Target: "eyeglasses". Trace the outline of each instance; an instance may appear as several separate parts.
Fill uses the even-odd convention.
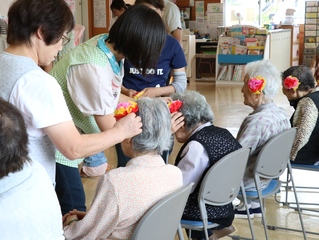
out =
[[[63,34],[61,38],[62,40],[62,44],[63,46],[67,45],[70,41],[71,39],[67,37],[64,35]]]

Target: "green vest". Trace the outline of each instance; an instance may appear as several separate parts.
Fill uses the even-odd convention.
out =
[[[71,115],[73,119],[74,124],[84,133],[88,134],[100,132],[98,127],[93,116],[86,116],[77,108],[72,99],[68,91],[66,77],[71,66],[82,64],[94,64],[100,66],[105,66],[109,63],[108,59],[103,51],[99,49],[96,45],[93,45],[101,35],[98,35],[78,46],[63,56],[61,60],[56,63],[50,73],[57,81],[60,85],[62,89],[64,97]],[[70,160],[65,157],[57,150],[56,153],[56,161],[61,164],[68,166],[77,168],[79,163],[84,159],[82,158],[78,160]]]

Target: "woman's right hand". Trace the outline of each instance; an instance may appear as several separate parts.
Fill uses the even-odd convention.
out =
[[[124,139],[130,138],[141,133],[142,131],[142,126],[141,117],[136,115],[135,113],[131,113],[117,121],[114,127],[120,129],[120,133],[122,133],[124,137]]]
[[[184,125],[184,117],[181,112],[173,112],[175,113],[171,113],[171,133],[173,134],[180,128]]]

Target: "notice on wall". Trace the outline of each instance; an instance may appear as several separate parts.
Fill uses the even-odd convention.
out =
[[[94,26],[96,28],[106,28],[106,1],[104,0],[94,0],[93,2]]]
[[[204,1],[196,1],[195,12],[196,21],[197,25],[197,28],[200,28],[204,26]]]

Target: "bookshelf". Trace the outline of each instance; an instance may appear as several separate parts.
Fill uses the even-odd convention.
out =
[[[225,28],[225,32],[219,38],[216,57],[216,63],[215,78],[216,84],[242,84],[244,76],[244,66],[250,62],[264,59],[268,59],[277,67],[279,71],[283,71],[290,67],[291,47],[291,29],[268,30],[248,25],[237,25]]]
[[[319,15],[319,1],[305,1],[305,15],[304,36],[304,44],[303,65],[310,67],[314,67],[316,54],[316,47],[318,46],[319,42],[319,33],[318,29]]]

